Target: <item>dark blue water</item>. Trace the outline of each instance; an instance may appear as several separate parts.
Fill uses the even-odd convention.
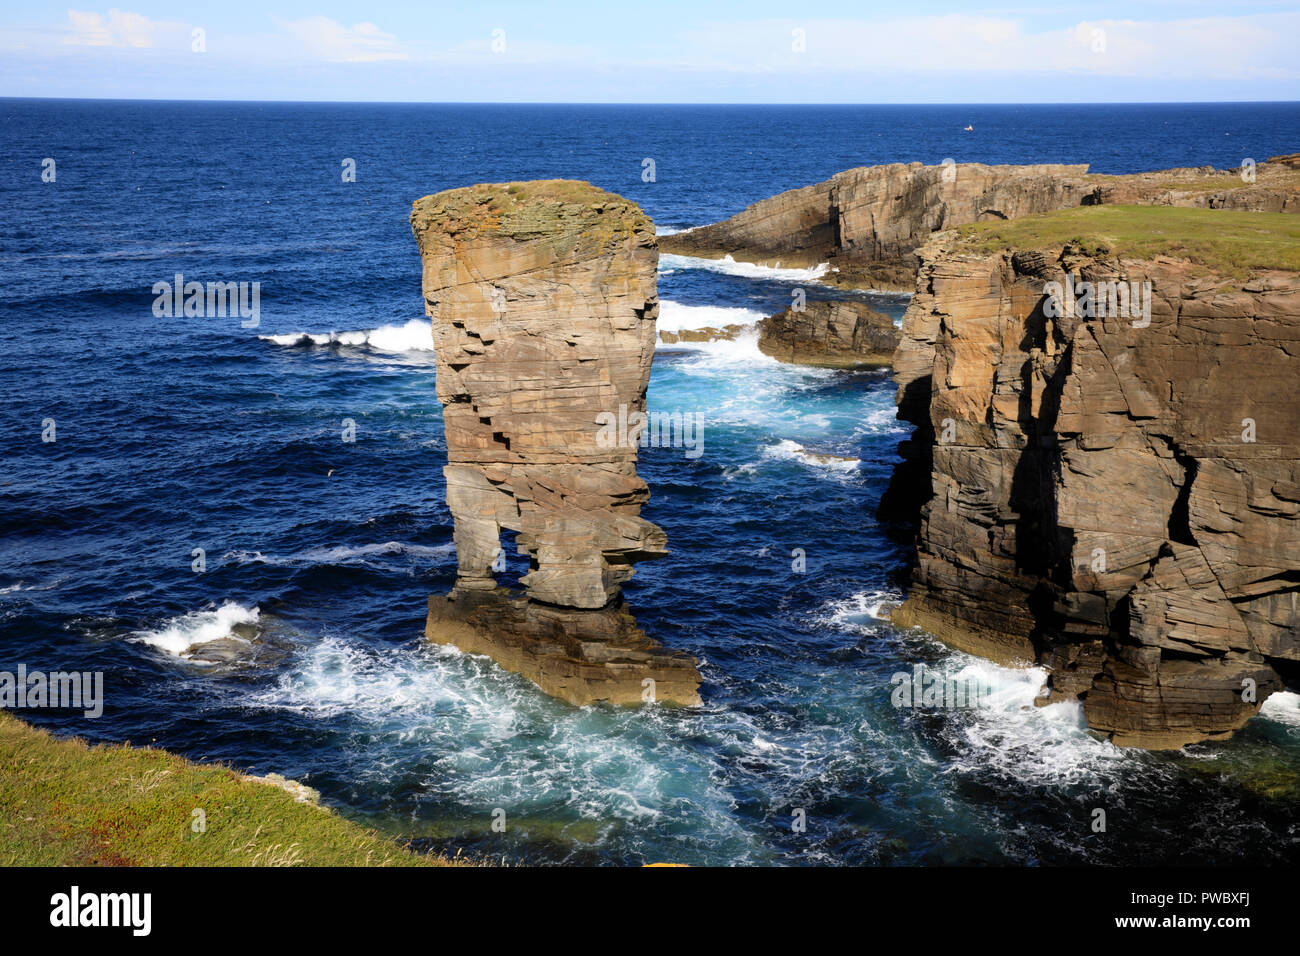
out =
[[[625,593],[649,634],[702,658],[704,707],[696,711],[569,709],[487,662],[421,642],[425,597],[452,585],[455,559],[440,473],[446,456],[408,212],[414,198],[468,182],[577,177],[637,200],[662,228],[719,220],[758,199],[856,165],[899,161],[1090,162],[1099,173],[1209,164],[1226,167],[1297,148],[1298,105],[895,107],[460,106],[128,103],[0,100],[0,383],[0,668],[100,670],[107,676],[104,717],[28,710],[22,716],[64,734],[156,744],[194,758],[303,779],[339,810],[424,847],[470,849],[533,862],[856,863],[1276,862],[1300,857],[1300,697],[1280,694],[1234,742],[1164,756],[1119,750],[1088,737],[1073,706],[1030,707],[1043,674],[996,668],[880,622],[875,609],[896,597],[903,552],[882,534],[874,514],[902,436],[888,376],[790,368],[761,357],[749,339],[657,355],[650,407],[699,413],[706,422],[704,454],[650,448],[640,466],[654,496],[644,515],[667,530],[672,556],[641,567]],[[665,327],[747,322],[786,306],[795,287],[826,297],[814,270],[764,270],[664,257],[660,284]],[[153,285],[178,273],[190,280],[260,282],[260,326],[244,329],[237,318],[155,318]],[[986,708],[926,713],[891,706],[889,676],[919,662],[992,688]],[[218,665],[195,662],[193,648],[234,636],[237,660]],[[868,296],[876,306],[900,316],[906,297]],[[1094,809],[1107,809],[1108,833],[1091,832]],[[356,160],[357,182],[341,182],[342,159]],[[506,834],[489,830],[496,808],[507,812]],[[57,181],[41,182],[44,158],[56,160]],[[642,181],[644,158],[655,159],[656,182]],[[344,419],[356,422],[356,442],[342,441]],[[793,550],[806,553],[806,572],[792,570]]]

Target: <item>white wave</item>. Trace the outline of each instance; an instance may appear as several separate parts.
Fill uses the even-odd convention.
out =
[[[218,640],[231,639],[247,643],[247,639],[240,636],[234,630],[237,625],[257,625],[259,618],[259,609],[245,607],[237,603],[228,601],[214,610],[193,612],[172,620],[158,630],[138,632],[130,640],[148,645],[173,656],[184,659],[195,649]]]
[[[231,551],[223,557],[242,564],[258,563],[279,566],[308,565],[322,564],[329,565],[356,563],[367,563],[366,559],[381,556],[407,555],[418,558],[431,559],[441,559],[456,552],[454,543],[433,546],[417,545],[394,541],[354,546],[341,546],[314,548],[285,556],[265,555],[257,551]]]
[[[1296,727],[1300,727],[1300,693],[1283,691],[1273,693],[1266,699],[1259,712],[1259,716],[1266,719]]]
[[[664,299],[661,304],[657,326],[658,331],[676,332],[709,328],[721,329],[729,325],[752,326],[765,317],[763,313],[753,309],[735,307],[688,305]]]
[[[810,451],[798,443],[790,440],[783,440],[774,445],[765,446],[760,449],[763,456],[767,458],[796,461],[811,467],[821,468],[836,472],[848,472],[856,470],[862,465],[860,459],[844,457]]]
[[[24,592],[36,592],[54,590],[67,578],[59,578],[48,584],[36,584],[28,585],[21,581],[9,586],[0,589],[0,595]]]
[[[656,225],[656,236],[665,236],[678,234],[690,231],[693,227],[687,227],[683,228],[668,226],[662,226]]]
[[[714,832],[732,838],[737,855],[749,852],[749,837],[732,821],[734,801],[723,784],[715,758],[681,746],[678,736],[693,740],[699,729],[696,717],[665,713],[656,708],[574,708],[551,699],[526,680],[503,670],[487,659],[423,641],[410,646],[373,647],[328,635],[294,655],[291,668],[274,685],[255,689],[240,699],[248,706],[292,711],[332,728],[341,715],[358,725],[353,744],[339,748],[353,777],[384,782],[411,774],[411,766],[425,761],[428,783],[467,806],[506,807],[524,815],[532,807],[598,821],[643,821],[665,815],[706,814]]]
[[[887,607],[900,603],[904,595],[895,590],[872,589],[854,594],[847,598],[831,601],[815,616],[814,623],[833,628],[858,633],[874,633],[880,622],[889,620],[884,612]]]
[[[365,347],[384,352],[421,352],[434,350],[431,322],[413,319],[400,326],[387,325],[368,330],[318,333],[298,332],[258,336],[262,340],[283,346],[334,346]]]
[[[691,353],[690,359],[677,366],[679,370],[689,374],[712,374],[721,369],[744,372],[747,376],[753,366],[773,367],[781,365],[777,360],[761,352],[758,346],[758,334],[756,326],[740,330],[734,339],[684,343],[679,346],[659,342],[660,349],[687,350]]]
[[[981,689],[980,705],[962,709],[941,733],[954,745],[955,753],[945,772],[983,776],[991,772],[1025,783],[1059,784],[1104,783],[1111,773],[1141,760],[1141,756],[1088,734],[1080,701],[1064,701],[1041,707],[1034,704],[1047,680],[1047,671],[1041,667],[1009,668],[953,651],[951,658],[936,666],[938,678]]]
[[[761,265],[735,260],[730,254],[721,259],[712,259],[672,254],[660,254],[660,269],[697,269],[756,279],[815,282],[825,276],[829,270],[829,263],[804,268],[781,267],[779,261],[772,265]]]

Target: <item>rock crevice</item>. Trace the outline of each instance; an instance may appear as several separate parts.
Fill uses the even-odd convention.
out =
[[[921,522],[909,596],[894,620],[923,627],[959,648],[998,660],[1043,663],[1050,669],[1049,701],[1082,698],[1088,726],[1122,744],[1163,748],[1224,736],[1241,726],[1300,663],[1300,494],[1300,408],[1293,385],[1300,367],[1300,280],[1292,273],[1259,273],[1234,281],[1176,260],[1128,261],[1067,247],[974,254],[944,236],[922,248],[916,296],[905,317],[895,368],[900,416],[918,425],[887,500],[920,506]],[[1058,314],[1045,290],[1068,275],[1090,283],[1151,282],[1150,324],[1130,316]]]

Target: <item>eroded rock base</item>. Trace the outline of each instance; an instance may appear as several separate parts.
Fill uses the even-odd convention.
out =
[[[425,637],[436,643],[453,645],[466,653],[487,655],[503,668],[523,675],[549,694],[577,706],[601,703],[636,705],[651,702],[679,706],[700,705],[699,689],[701,678],[691,655],[665,649],[642,632],[620,598],[600,610],[570,609],[541,604],[504,588],[488,591],[457,589],[446,595],[431,595]]]

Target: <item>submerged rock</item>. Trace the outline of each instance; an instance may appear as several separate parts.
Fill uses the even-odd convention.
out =
[[[699,676],[690,657],[665,650],[638,631],[621,604],[620,585],[633,575],[633,563],[667,553],[663,531],[638,515],[650,492],[636,473],[637,435],[611,442],[602,424],[642,414],[656,339],[658,256],[653,224],[635,204],[585,183],[560,180],[467,187],[428,196],[414,203],[410,222],[423,259],[423,290],[435,342],[438,396],[443,405],[448,458],[445,474],[458,560],[457,584],[449,595],[430,599],[428,638],[489,656],[571,703],[664,701],[697,704]],[[502,529],[516,532],[516,546],[531,561],[522,596],[507,595],[497,585]]]
[[[760,321],[758,346],[762,352],[782,362],[832,368],[873,368],[890,366],[900,337],[892,318],[871,309],[863,303],[848,300],[828,301],[809,301],[800,309],[791,308]]]

